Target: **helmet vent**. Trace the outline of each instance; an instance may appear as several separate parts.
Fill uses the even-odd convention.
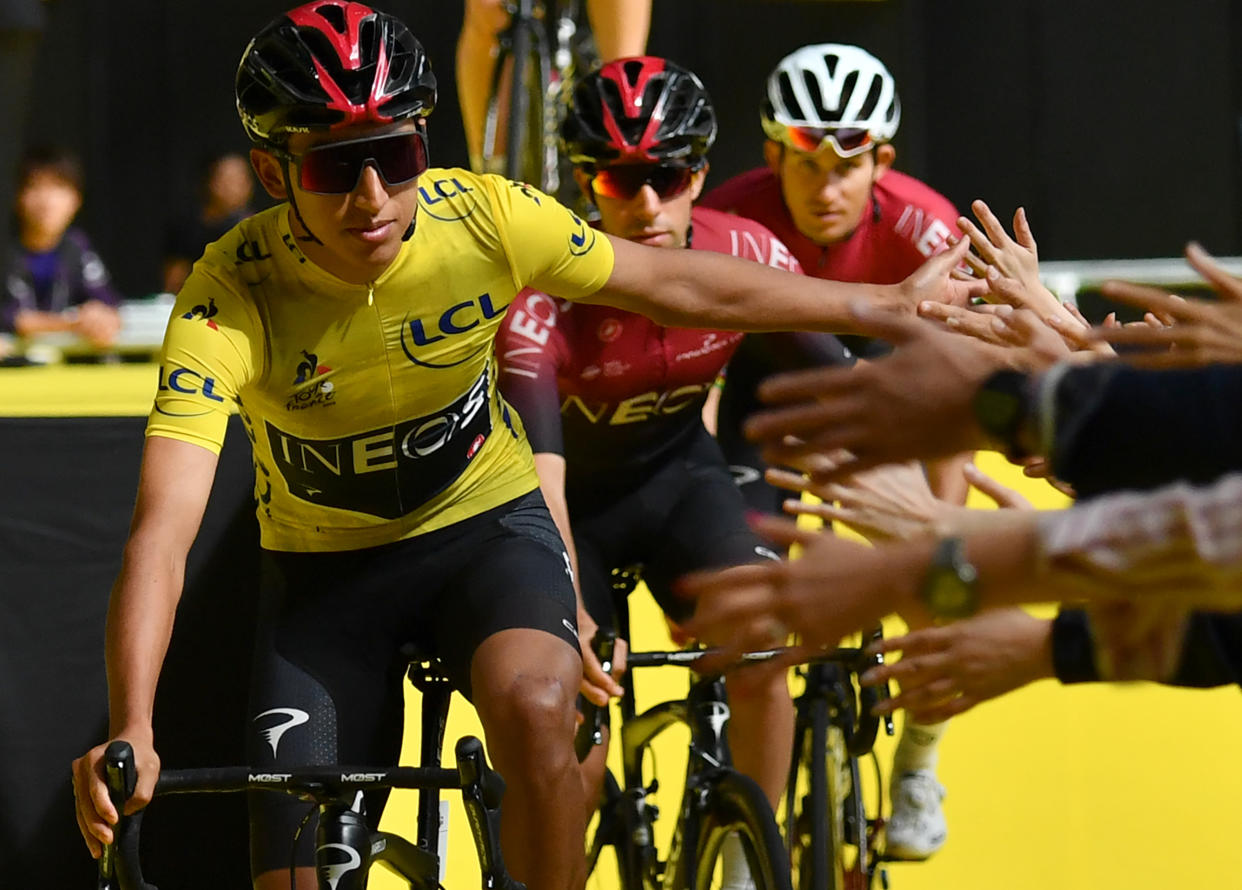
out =
[[[624,62],[622,69],[628,84],[632,87],[636,86],[640,76],[644,68],[644,63],[640,58]]]
[[[344,13],[341,7],[336,4],[325,3],[319,6],[315,11],[320,16],[335,30],[339,33],[344,34],[346,30]]]
[[[883,83],[877,78],[872,80],[871,85],[862,108],[859,113],[859,117],[869,118],[874,115],[883,90]]]

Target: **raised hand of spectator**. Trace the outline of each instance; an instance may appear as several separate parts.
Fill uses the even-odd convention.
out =
[[[961,529],[974,523],[988,521],[987,511],[958,506],[934,496],[921,464],[910,462],[886,465],[857,473],[842,482],[818,484],[807,475],[774,469],[768,470],[767,479],[772,484],[791,491],[811,493],[822,501],[818,504],[791,499],[784,502],[784,509],[791,514],[816,516],[826,521],[838,521],[874,542],[909,539],[950,529]],[[962,469],[967,481],[1002,507],[1031,509],[1030,503],[1020,494],[1000,484],[970,463]]]
[[[1055,316],[1043,320],[1030,309],[1016,309],[1008,304],[962,307],[926,302],[919,306],[919,316],[945,324],[948,329],[996,345],[1020,349],[1021,353],[1015,355],[1013,364],[1029,370],[1041,370],[1059,361],[1073,357],[1076,350],[1090,350],[1089,329]],[[1095,358],[1093,351],[1088,357]]]
[[[939,329],[930,322],[882,311],[859,303],[851,307],[856,323],[866,334],[884,339],[896,347],[890,356],[849,369],[823,368],[780,375],[767,379],[759,388],[760,398],[774,408],[754,414],[745,425],[746,435],[763,446],[765,459],[771,464],[789,466],[805,456],[845,449],[851,456],[830,470],[816,474],[819,481],[838,479],[879,464],[948,456],[989,446],[973,415],[972,398],[979,385],[996,369],[1013,365],[1015,350],[974,342]]]
[[[1215,301],[1183,298],[1148,286],[1119,282],[1107,282],[1101,291],[1109,298],[1145,310],[1145,324],[1097,328],[1092,334],[1098,341],[1127,346],[1126,362],[1150,368],[1195,367],[1213,363],[1242,363],[1242,281],[1227,272],[1196,243],[1186,248],[1187,261],[1211,284],[1220,298]]]
[[[837,645],[842,637],[871,625],[900,606],[904,615],[920,624],[931,620],[915,604],[914,587],[930,557],[934,542],[907,545],[892,553],[823,533],[801,529],[793,521],[763,515],[753,520],[753,528],[783,547],[801,545],[801,556],[687,576],[680,581],[679,592],[697,600],[694,616],[684,627],[693,638],[710,640],[722,650],[707,668],[730,664],[744,651],[767,648],[784,641],[790,632],[799,634],[801,645],[789,657],[794,662],[802,652]]]
[[[926,627],[897,637],[880,640],[869,648],[872,653],[901,653],[901,659],[868,670],[861,679],[865,685],[878,685],[894,679],[899,683],[900,693],[879,703],[874,710],[882,714],[905,708],[910,718],[921,723],[935,723],[969,710],[980,703],[1019,688],[1031,682],[1054,675],[1051,642],[1052,620],[1035,618],[1020,608],[987,610],[971,618],[939,626]]]
[[[983,200],[976,200],[970,205],[982,228],[964,216],[958,219],[958,225],[970,240],[975,252],[967,256],[967,262],[975,273],[989,283],[990,299],[1033,311],[1041,318],[1056,317],[1070,323],[1075,321],[1055,295],[1043,285],[1039,272],[1037,245],[1023,207],[1018,208],[1013,217],[1014,236],[1010,237],[999,220]]]

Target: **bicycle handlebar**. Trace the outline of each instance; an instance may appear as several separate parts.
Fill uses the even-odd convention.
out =
[[[478,853],[486,885],[503,890],[524,890],[524,886],[507,875],[499,847],[499,806],[506,787],[503,778],[487,764],[480,739],[467,735],[456,744],[457,769],[402,767],[299,766],[282,773],[256,772],[247,767],[201,768],[163,771],[156,783],[155,796],[184,793],[228,793],[260,789],[281,792],[321,803],[351,798],[357,791],[385,788],[461,789],[469,820],[478,836],[484,838]],[[113,740],[104,751],[104,772],[110,798],[119,816],[112,843],[105,846],[98,866],[98,890],[158,890],[143,879],[139,851],[142,811],[123,816],[123,807],[136,788],[137,776],[132,747],[124,740]]]
[[[883,688],[863,686],[859,694],[859,714],[854,731],[847,742],[849,753],[856,758],[872,749],[881,719],[872,713],[874,706],[890,695],[886,683]],[[666,651],[632,652],[627,655],[627,667],[683,666],[693,669],[702,658],[720,653],[718,648]],[[587,701],[583,705],[583,720],[575,736],[575,750],[581,763],[593,747],[603,743],[602,728],[608,720],[608,709]],[[870,666],[884,663],[882,654],[868,655],[864,647],[838,647],[800,660],[801,664],[840,663],[852,672],[860,674]],[[600,629],[592,640],[592,649],[609,672],[616,640],[616,631]],[[787,646],[743,653],[736,662],[738,666],[771,661],[791,651]],[[892,717],[886,715],[884,719],[888,736],[893,734]],[[883,629],[877,628],[868,635],[868,641],[881,638]]]

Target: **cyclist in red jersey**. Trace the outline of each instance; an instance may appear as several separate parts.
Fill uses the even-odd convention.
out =
[[[529,290],[512,305],[497,341],[502,393],[520,415],[531,442],[543,494],[576,560],[580,632],[589,696],[601,705],[622,691],[600,667],[589,645],[597,625],[619,631],[617,663],[624,669],[625,609],[613,593],[612,574],[636,567],[666,614],[674,621],[686,619],[693,605],[672,592],[673,581],[690,570],[746,563],[775,553],[747,526],[745,505],[719,448],[703,424],[702,408],[715,380],[744,337],[737,332],[664,327],[640,315],[605,306],[572,304]],[[599,225],[607,234],[661,247],[716,251],[795,271],[801,269],[784,244],[757,222],[693,206],[707,172],[706,155],[716,135],[716,117],[707,93],[695,74],[657,57],[632,57],[611,62],[576,86],[563,128],[563,143],[583,192],[600,213]],[[775,809],[787,779],[794,716],[784,669],[731,672],[728,683],[733,718],[727,726],[736,766],[759,784]],[[727,886],[744,887],[749,876],[740,845],[730,843],[726,850]],[[597,798],[607,747],[600,747],[584,765],[590,802]],[[804,345],[842,357],[846,353],[835,336],[801,335]]]
[[[956,236],[958,213],[950,201],[925,184],[892,168],[897,154],[890,142],[900,122],[900,103],[891,74],[880,61],[860,47],[837,44],[803,46],[780,61],[769,76],[761,113],[766,166],[736,176],[707,194],[701,203],[761,222],[788,244],[808,275],[828,279],[884,284],[901,280],[928,257],[947,248],[949,236]],[[935,779],[935,751],[945,724],[919,725],[907,721],[894,761],[893,812],[887,831],[887,854],[901,858],[924,859],[944,844],[946,829],[941,804],[943,789]],[[718,413],[718,435],[748,502],[757,509],[777,513],[785,495],[762,481],[764,465],[756,447],[741,436],[741,424],[758,406],[754,391],[759,381],[782,368],[771,360],[774,350],[761,350],[762,338],[749,338],[730,366]],[[962,472],[967,456],[928,464],[928,474],[938,495],[963,504],[967,488]],[[863,357],[879,354],[885,345],[845,336],[842,341]]]

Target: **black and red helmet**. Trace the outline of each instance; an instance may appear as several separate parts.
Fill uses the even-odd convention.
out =
[[[256,35],[245,50],[236,75],[236,105],[250,140],[262,144],[283,144],[289,133],[329,129],[362,122],[387,123],[430,114],[436,102],[436,83],[423,47],[400,20],[363,4],[341,0],[314,0],[275,19]]]
[[[616,59],[581,80],[573,91],[562,129],[562,148],[572,163],[600,166],[618,163],[677,162],[699,165],[714,142],[717,130],[716,116],[709,96],[700,79],[690,71],[658,57],[645,56]]]

